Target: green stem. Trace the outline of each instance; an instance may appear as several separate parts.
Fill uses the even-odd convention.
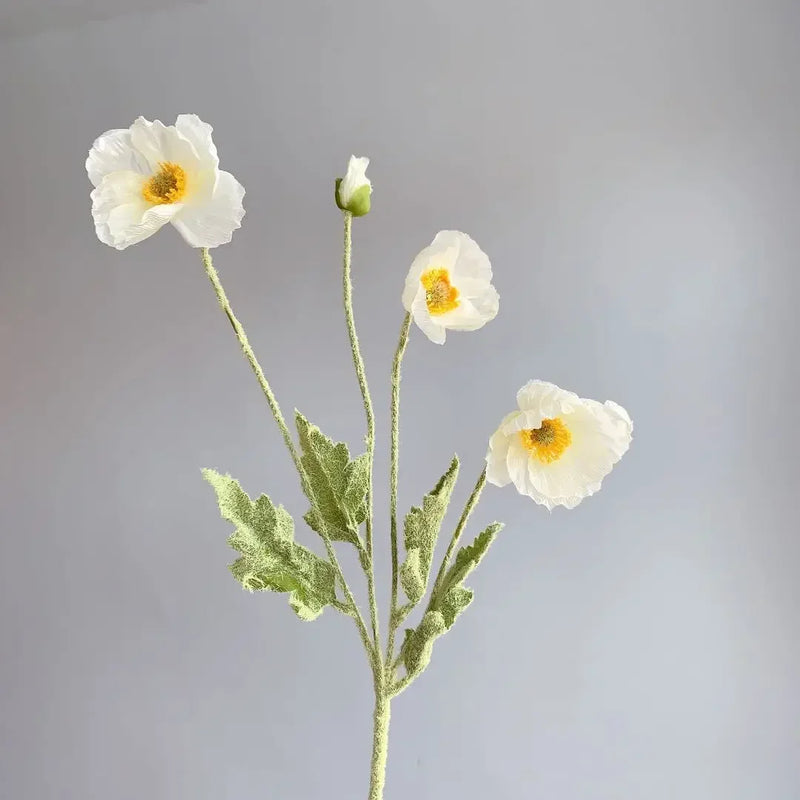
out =
[[[390,718],[390,697],[384,686],[383,678],[381,676],[380,683],[376,677],[376,693],[373,720],[373,745],[370,772],[370,783],[368,800],[382,800],[385,781],[386,768],[388,751],[388,741]]]
[[[237,337],[243,352],[253,371],[265,396],[274,418],[279,428],[296,468],[302,479],[305,473],[297,450],[276,398],[249,342],[243,327],[234,314],[231,306],[212,261],[211,255],[208,248],[203,248],[201,252],[205,269],[214,289],[220,305],[227,316]]]
[[[431,600],[432,602],[443,580],[453,554],[469,518],[479,499],[486,482],[486,468],[484,467],[469,498],[460,518],[437,575],[431,594]]]
[[[243,327],[234,314],[213,262],[208,248],[203,248],[201,254],[206,273],[215,291],[219,303],[231,324],[246,358],[252,369],[266,398],[273,416],[279,428],[299,475],[304,491],[309,498],[313,496],[306,473],[295,445],[276,398],[249,342]],[[345,578],[330,538],[323,534],[322,536],[328,556],[336,572],[351,609],[363,643],[372,661],[375,653],[380,654],[379,645],[371,645],[366,627],[351,590]]]
[[[379,619],[376,595],[373,552],[373,467],[375,443],[375,426],[374,413],[356,329],[353,308],[351,271],[352,249],[352,213],[345,211],[344,216],[343,292],[345,314],[353,361],[363,401],[367,427],[366,442],[369,467],[369,481],[367,493],[366,546],[368,592],[372,630],[376,651],[380,653]]]
[[[399,408],[402,359],[408,343],[411,320],[411,314],[407,313],[402,324],[398,345],[394,356],[391,380],[391,442],[390,465],[390,526],[392,571],[389,631],[386,655],[386,665],[392,664],[395,641],[398,592],[398,548],[397,499],[399,456]]]

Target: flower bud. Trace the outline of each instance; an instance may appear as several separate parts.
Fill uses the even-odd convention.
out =
[[[370,197],[372,190],[371,182],[365,175],[370,158],[351,156],[349,162],[347,172],[345,176],[336,180],[335,197],[337,206],[344,211],[348,211],[354,216],[365,216],[370,210]]]

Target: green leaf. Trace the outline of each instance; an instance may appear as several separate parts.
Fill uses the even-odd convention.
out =
[[[443,595],[440,606],[446,628],[449,630],[452,626],[457,616],[471,604],[474,594],[472,590],[458,584]]]
[[[405,593],[412,604],[418,603],[425,594],[435,546],[458,474],[459,466],[458,458],[454,457],[446,473],[442,476],[434,489],[424,497],[422,507],[412,507],[404,521],[404,542],[407,555],[400,569],[400,580]]]
[[[215,490],[222,517],[234,525],[235,530],[228,540],[229,544],[242,555],[229,566],[233,575],[249,591],[289,592],[289,603],[302,620],[314,620],[326,606],[335,601],[335,572],[330,564],[294,541],[294,522],[283,506],[275,506],[265,494],[254,501],[245,493],[238,482],[230,476],[206,468],[202,474]]]
[[[430,661],[435,640],[446,631],[446,627],[443,616],[439,611],[428,611],[425,615],[416,629],[406,629],[405,637],[401,650],[401,657],[409,677],[415,677],[423,671]]]
[[[436,639],[450,629],[461,612],[469,606],[473,599],[473,591],[463,585],[464,581],[480,562],[503,526],[499,523],[493,523],[477,536],[473,543],[460,549],[438,588],[431,597],[426,613],[416,629],[406,629],[404,641],[399,654],[407,672],[407,676],[413,679],[423,671],[430,661],[433,645]],[[404,606],[401,610],[410,609],[410,606]]]
[[[478,565],[503,526],[496,522],[490,525],[469,545],[460,549],[431,601],[431,607],[442,611],[448,630],[452,625],[458,614],[468,606],[472,599],[472,591],[463,586],[463,582]]]
[[[311,508],[303,517],[313,530],[334,540],[350,542],[360,548],[359,527],[367,518],[367,496],[369,484],[369,460],[367,454],[363,454],[352,460],[346,444],[334,442],[313,425],[300,413],[296,411],[296,422],[302,451],[301,462],[309,480]]]

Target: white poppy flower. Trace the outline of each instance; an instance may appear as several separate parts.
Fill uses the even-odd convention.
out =
[[[370,210],[372,186],[370,181],[366,176],[366,170],[369,164],[369,158],[351,155],[345,177],[337,180],[335,196],[338,207],[343,210],[351,212],[355,216],[365,216]]]
[[[572,509],[584,498],[599,490],[602,480],[627,450],[632,438],[632,422],[626,410],[612,401],[600,402],[582,398],[551,383],[535,380],[525,385],[516,395],[519,409],[506,416],[490,440],[487,456],[487,481],[501,487],[513,482],[518,491],[550,509],[558,505]]]
[[[421,251],[412,264],[406,280],[402,301],[406,310],[411,313],[415,322],[430,340],[438,344],[444,344],[447,329],[469,331],[478,329],[496,316],[499,308],[499,295],[491,283],[492,271],[488,257],[468,235],[457,231],[440,231],[429,246]]]
[[[98,238],[103,242],[120,250],[146,239],[168,222],[172,223],[191,247],[213,247],[229,242],[235,229],[239,228],[244,212],[242,201],[244,189],[231,174],[220,170],[216,148],[212,140],[212,127],[193,115],[179,115],[174,126],[166,126],[157,120],[152,123],[140,116],[129,129],[109,130],[95,141],[86,162],[88,175],[95,188],[91,193],[93,217]]]

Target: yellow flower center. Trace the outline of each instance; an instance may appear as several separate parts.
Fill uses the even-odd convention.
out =
[[[571,444],[572,434],[560,418],[542,419],[541,427],[534,429],[525,429],[520,432],[520,437],[525,448],[543,463],[550,463],[559,459]]]
[[[185,196],[187,183],[186,174],[181,166],[172,162],[161,162],[159,171],[151,176],[149,180],[145,183],[142,192],[145,200],[154,204],[170,204],[178,202]]]
[[[433,268],[425,272],[420,279],[426,293],[426,302],[428,310],[431,315],[441,315],[458,307],[459,303],[458,299],[459,293],[457,289],[451,285],[448,270],[441,268]]]

